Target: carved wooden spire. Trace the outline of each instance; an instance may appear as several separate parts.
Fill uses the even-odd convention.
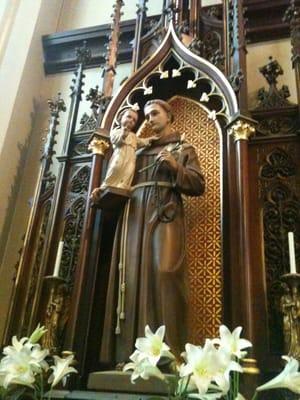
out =
[[[294,0],[291,0],[290,7],[287,9],[283,19],[284,22],[290,22],[290,30],[292,50],[292,63],[295,70],[297,89],[297,93],[299,108],[299,115],[300,113],[300,7],[296,5]]]
[[[140,53],[141,47],[141,43],[140,43],[144,28],[145,21],[146,19],[146,15],[147,9],[146,4],[149,0],[139,0],[139,2],[137,5],[137,15],[136,20],[135,35],[133,47],[132,69],[134,73],[135,72],[139,66],[141,61]]]
[[[100,126],[104,114],[111,99],[113,91],[114,81],[116,73],[116,69],[118,52],[120,32],[120,22],[122,14],[121,9],[124,4],[123,0],[116,0],[113,8],[111,28],[111,32],[109,36],[109,41],[107,45],[107,52],[105,56],[105,60],[106,60],[103,72],[103,82],[101,94],[98,98],[98,115],[97,126]]]
[[[199,22],[201,6],[201,0],[191,0],[190,9],[190,35],[193,37],[199,37]]]
[[[114,11],[112,15],[111,33],[109,37],[109,43],[108,43],[105,69],[104,73],[103,90],[104,96],[108,97],[112,96],[113,89],[114,79],[116,72],[117,57],[118,51],[120,31],[120,22],[122,14],[121,9],[124,4],[123,0],[117,0],[113,7]]]
[[[231,68],[229,80],[233,88],[237,95],[241,112],[247,112],[247,85],[246,56],[247,52],[246,48],[245,33],[245,25],[243,1],[237,0],[231,0],[226,4],[229,8],[228,12],[229,16],[230,42],[231,58]]]

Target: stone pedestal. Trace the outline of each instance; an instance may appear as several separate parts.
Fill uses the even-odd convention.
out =
[[[149,395],[136,394],[128,393],[118,393],[114,392],[114,393],[90,391],[65,391],[55,390],[51,392],[52,400],[63,400],[61,399],[70,400],[149,400]],[[45,400],[48,398],[45,396]],[[166,399],[167,400],[167,396]]]
[[[135,384],[132,384],[130,380],[131,373],[116,371],[103,371],[99,372],[94,372],[89,375],[88,384],[88,389],[96,391],[118,392],[131,393],[144,393],[152,395],[159,394],[167,394],[167,388],[166,384],[162,381],[154,377],[147,380],[139,379],[135,381]],[[172,375],[165,375],[172,378]]]

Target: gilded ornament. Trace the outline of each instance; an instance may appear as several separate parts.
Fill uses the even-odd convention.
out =
[[[241,140],[246,140],[248,141],[251,136],[255,133],[255,127],[249,123],[244,121],[240,119],[230,127],[228,131],[230,135],[233,135],[234,139],[235,142]]]
[[[92,151],[93,154],[97,154],[103,156],[104,156],[109,147],[109,143],[105,139],[101,139],[94,137],[90,143],[88,147],[88,150]]]

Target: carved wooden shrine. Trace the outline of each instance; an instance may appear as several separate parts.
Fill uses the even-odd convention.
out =
[[[60,114],[65,108],[62,98],[49,102],[51,115],[48,138],[42,158],[37,190],[16,276],[10,312],[4,342],[8,342],[13,334],[27,335],[39,321],[47,324],[53,336],[53,351],[64,349],[75,352],[83,386],[90,372],[106,367],[98,361],[110,261],[117,216],[116,212],[90,207],[89,195],[102,181],[110,154],[109,130],[118,125],[118,116],[123,109],[137,102],[142,109],[147,100],[159,97],[171,103],[175,114],[175,128],[185,133],[187,140],[196,147],[206,180],[207,190],[203,198],[184,199],[187,222],[187,253],[191,291],[190,296],[190,340],[200,344],[205,337],[215,336],[222,321],[231,327],[243,325],[244,333],[254,344],[251,357],[263,372],[270,372],[279,365],[279,358],[284,350],[284,334],[280,304],[282,289],[280,277],[289,271],[287,232],[294,231],[297,263],[300,269],[300,178],[299,105],[288,102],[289,91],[286,85],[278,89],[277,76],[284,73],[276,60],[270,59],[260,70],[269,85],[259,91],[257,107],[249,111],[247,103],[246,40],[242,1],[237,0],[223,1],[223,8],[203,8],[200,1],[167,1],[160,20],[147,19],[146,0],[139,2],[136,21],[132,63],[132,74],[119,89],[116,95],[112,96],[118,50],[122,1],[117,0],[114,9],[113,21],[105,66],[102,92],[97,85],[88,92],[87,98],[91,103],[91,114],[81,117],[80,128],[76,129],[79,105],[81,101],[85,67],[91,55],[86,44],[77,50],[77,65],[74,75],[68,121],[62,154],[57,156],[60,166],[57,175],[53,175],[51,167]],[[291,27],[293,62],[300,102],[299,11],[294,2],[285,15]],[[59,278],[50,281],[60,239],[64,242]],[[141,112],[138,121],[140,135],[148,135]]]

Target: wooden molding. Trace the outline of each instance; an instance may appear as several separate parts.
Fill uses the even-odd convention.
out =
[[[51,74],[74,70],[76,65],[75,48],[82,45],[83,41],[87,41],[87,45],[91,50],[92,55],[90,60],[86,67],[89,68],[98,67],[105,62],[105,58],[106,46],[110,32],[110,24],[105,24],[92,27],[61,32],[43,36],[42,40],[44,55],[44,68],[46,74]],[[245,12],[245,16],[248,20],[246,26],[246,38],[248,43],[256,43],[289,37],[289,23],[282,23],[282,18],[289,5],[289,0],[244,0]],[[127,63],[132,61],[132,50],[131,43],[134,39],[136,19],[121,22],[121,28],[120,43],[118,55],[118,63]],[[157,20],[160,16],[152,16],[151,19]],[[300,5],[300,0],[295,2]]]

